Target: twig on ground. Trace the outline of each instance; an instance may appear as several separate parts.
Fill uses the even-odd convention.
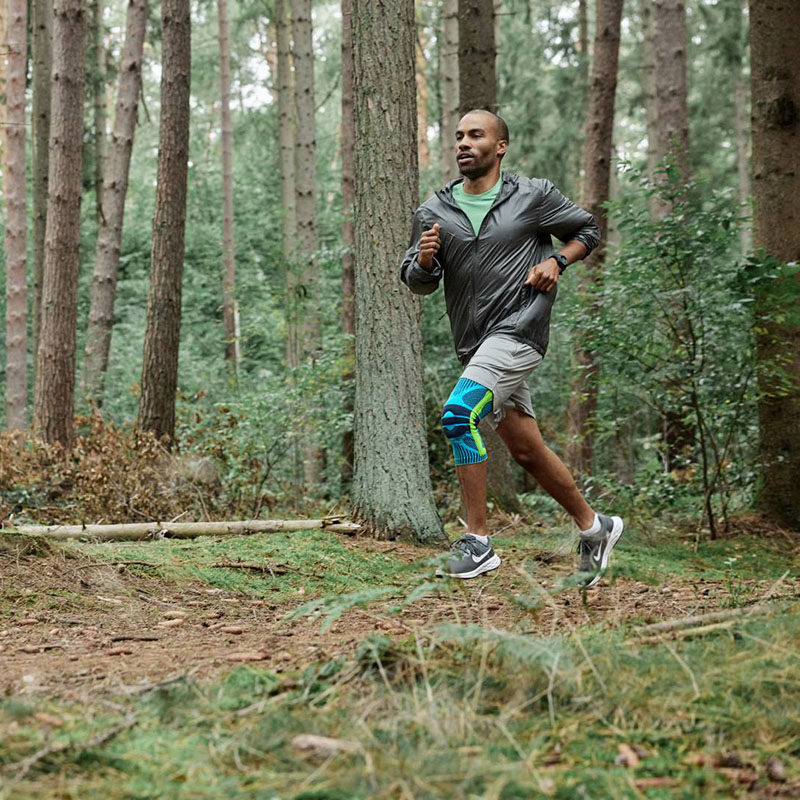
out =
[[[691,628],[709,623],[719,622],[743,616],[751,616],[768,613],[774,610],[779,610],[782,606],[775,604],[761,604],[757,605],[711,612],[704,614],[663,621],[649,625],[633,628],[634,633],[647,635],[668,632],[686,628]]]
[[[16,773],[8,785],[13,785],[21,781],[36,764],[51,755],[68,751],[83,752],[103,745],[121,733],[133,727],[137,722],[136,713],[128,712],[124,721],[105,732],[94,737],[83,744],[72,742],[54,742],[41,749],[23,760],[6,766],[4,770],[10,772],[16,770]]]
[[[160,641],[160,637],[152,636],[130,635],[120,635],[109,638],[111,642],[128,641],[140,641],[144,642],[155,641]]]
[[[138,695],[176,683],[183,681],[192,675],[200,667],[198,666],[187,672],[183,672],[177,675],[174,675],[157,682],[134,685],[128,685],[120,687],[120,692],[126,695]]]

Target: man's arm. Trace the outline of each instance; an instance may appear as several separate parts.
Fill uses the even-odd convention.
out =
[[[538,229],[555,236],[565,243],[560,252],[566,259],[568,265],[584,258],[596,247],[600,240],[600,231],[592,215],[569,200],[549,181],[544,181],[544,190],[538,208]],[[532,267],[525,283],[541,291],[550,291],[558,282],[562,269],[556,260],[551,257]]]
[[[422,209],[418,209],[414,217],[409,247],[401,264],[400,275],[401,279],[412,292],[423,295],[430,294],[437,289],[442,275],[442,266],[436,256],[441,246],[438,223],[428,228],[423,217]]]

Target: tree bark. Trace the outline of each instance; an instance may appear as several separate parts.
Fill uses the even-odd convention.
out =
[[[648,126],[648,165],[651,181],[658,182],[656,172],[666,156],[677,166],[680,178],[684,182],[689,179],[689,139],[686,66],[687,44],[685,0],[643,0],[642,9],[645,32],[645,71],[644,79]],[[651,211],[656,218],[664,217],[670,206],[654,196]]]
[[[298,334],[293,309],[293,300],[296,290],[295,272],[292,266],[297,229],[294,152],[295,154],[296,131],[294,96],[294,82],[291,51],[292,23],[290,11],[284,0],[276,0],[277,58],[277,97],[278,105],[281,191],[283,213],[282,222],[282,251],[286,269],[286,309],[287,321],[286,358],[289,369],[299,367],[300,357]]]
[[[130,162],[138,113],[138,101],[142,83],[142,55],[147,23],[147,0],[128,0],[126,19],[125,39],[120,59],[119,81],[113,127],[103,185],[102,207],[103,211],[97,239],[84,360],[82,392],[102,406],[104,376],[107,370],[113,328],[115,300],[125,203],[128,186]]]
[[[783,262],[800,262],[800,51],[797,47],[797,31],[800,27],[800,4],[779,0],[750,1],[750,23],[754,221],[754,246]],[[798,292],[800,277],[795,276],[791,287],[779,282],[763,291],[757,301],[757,312],[764,318],[759,324],[758,345],[760,399],[759,403],[760,449],[763,485],[759,501],[764,508],[795,529],[800,528],[800,344],[800,327],[792,317],[781,319],[770,313],[775,297],[787,291]],[[779,381],[770,366],[778,362],[787,380]]]
[[[426,542],[443,535],[430,484],[422,386],[421,301],[398,282],[397,263],[407,245],[408,227],[418,200],[418,171],[416,153],[414,63],[414,0],[401,0],[383,5],[367,0],[353,0],[353,26],[355,98],[356,372],[354,508],[367,525],[386,536],[409,535]]]
[[[72,422],[74,402],[77,297],[80,233],[80,213],[82,190],[82,157],[85,56],[84,44],[86,21],[83,0],[55,0],[53,17],[53,55],[48,196],[43,278],[40,339],[38,347],[34,400],[34,428],[47,443],[60,443],[67,451],[72,447]]]
[[[354,155],[355,127],[353,105],[353,80],[352,0],[341,0],[342,26],[342,170],[341,174],[342,184],[342,331],[345,337],[345,368],[343,378],[345,382],[345,413],[349,416],[353,414],[355,390],[355,294],[353,213],[354,199]],[[343,463],[342,481],[345,486],[349,486],[353,476],[354,442],[353,428],[350,424],[343,433],[342,448]]]
[[[102,204],[103,194],[104,171],[106,162],[107,114],[106,91],[106,55],[104,43],[103,0],[90,0],[91,29],[92,35],[90,54],[90,72],[93,98],[94,146],[94,174],[97,228],[102,224],[104,212]]]
[[[455,133],[459,118],[459,50],[458,37],[459,27],[458,0],[443,0],[441,28],[441,81],[442,85],[441,140],[441,176],[443,184],[458,174],[455,158]]]
[[[222,277],[223,299],[223,316],[225,336],[225,358],[233,364],[234,375],[238,375],[239,351],[238,311],[235,289],[234,207],[233,198],[233,137],[230,104],[230,49],[226,0],[218,0],[220,67],[221,101],[221,146],[222,168],[223,222],[223,272]]]
[[[493,112],[497,112],[497,95],[495,62],[496,56],[496,49],[494,37],[494,13],[493,0],[459,0],[458,18],[459,64],[459,104],[461,116],[474,108],[484,108]]]
[[[25,94],[27,55],[27,0],[7,0],[7,51],[5,139],[3,179],[3,191],[6,201],[6,428],[13,430],[24,430],[27,426],[27,236],[25,134]]]
[[[42,284],[45,244],[46,214],[47,210],[51,88],[53,0],[36,0],[31,3],[32,25],[31,43],[32,51],[32,176],[33,265],[32,276],[33,301],[32,305],[33,319],[32,327],[34,363],[40,337]]]
[[[190,0],[162,0],[162,51],[161,116],[159,128],[159,148],[150,276],[138,426],[170,440],[174,438],[175,414],[175,397],[177,384],[186,208],[190,111],[189,107],[191,54],[190,17]]]
[[[737,152],[738,195],[741,208],[740,219],[740,243],[742,256],[746,257],[750,254],[752,247],[752,232],[749,206],[751,192],[750,169],[750,143],[749,114],[747,90],[747,82],[741,65],[735,78],[734,91],[734,105]]]
[[[295,178],[297,221],[295,257],[290,263],[290,268],[295,269],[295,292],[289,297],[290,315],[298,332],[299,363],[313,362],[321,348],[319,269],[316,262],[317,238],[316,209],[316,157],[312,17],[312,0],[292,0],[293,14],[295,105],[296,121]],[[303,443],[303,460],[305,483],[309,488],[321,483],[324,455],[310,440]]]
[[[603,204],[609,200],[612,145],[620,36],[623,0],[596,0],[596,29],[591,74],[584,154],[584,206],[595,218],[600,229],[601,240],[598,246],[584,262],[581,291],[585,301],[591,303],[591,286],[601,281],[605,261],[608,230],[608,219]],[[590,473],[594,449],[596,425],[598,366],[595,353],[581,341],[582,337],[579,332],[575,354],[576,368],[573,372],[568,414],[568,434],[567,461],[575,473],[580,475]]]
[[[427,42],[427,37],[424,27],[420,25],[417,29],[415,52],[416,62],[415,74],[417,93],[417,126],[419,165],[420,169],[428,169],[430,165],[430,151],[427,132],[428,126],[428,91],[427,60],[425,49]]]

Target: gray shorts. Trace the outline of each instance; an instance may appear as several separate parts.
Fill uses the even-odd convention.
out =
[[[527,378],[542,361],[542,356],[532,347],[504,334],[489,336],[480,346],[462,373],[461,377],[471,380],[485,387],[493,392],[493,412],[487,418],[490,425],[496,429],[499,423],[505,418],[507,407],[514,407],[535,419]]]

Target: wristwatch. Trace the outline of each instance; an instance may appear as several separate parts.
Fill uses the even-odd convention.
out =
[[[554,253],[551,257],[557,262],[559,269],[559,274],[563,274],[564,270],[569,266],[569,262],[567,258],[561,253]]]

